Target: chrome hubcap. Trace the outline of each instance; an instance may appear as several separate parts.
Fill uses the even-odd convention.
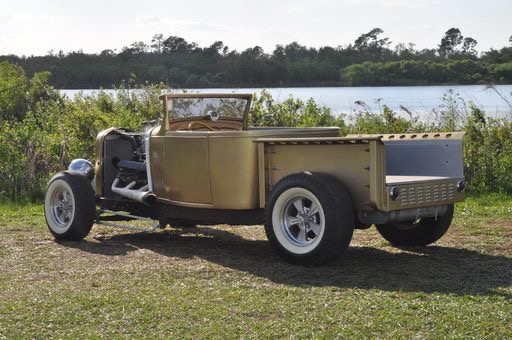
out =
[[[317,203],[311,199],[303,196],[291,198],[282,211],[281,217],[284,233],[288,240],[293,243],[300,246],[307,246],[314,242],[317,237],[321,234],[324,226],[323,215],[321,213]]]
[[[71,220],[73,216],[74,208],[73,199],[71,194],[66,188],[62,188],[56,191],[53,196],[51,201],[52,207],[52,216],[55,222],[63,226],[68,224]]]

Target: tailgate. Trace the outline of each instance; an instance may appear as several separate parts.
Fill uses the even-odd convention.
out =
[[[444,133],[392,134],[380,135],[369,135],[373,137],[379,137],[384,144],[385,160],[385,170],[386,194],[378,208],[387,211],[429,206],[450,204],[464,200],[463,173],[463,132]],[[399,196],[395,198],[391,195],[393,190],[398,190]]]

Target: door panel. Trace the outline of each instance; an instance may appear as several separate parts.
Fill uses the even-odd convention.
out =
[[[162,171],[164,179],[164,198],[174,201],[186,203],[191,203],[212,204],[212,198],[209,172],[208,149],[208,133],[199,131],[176,131],[172,132],[167,132],[165,136],[165,153]]]

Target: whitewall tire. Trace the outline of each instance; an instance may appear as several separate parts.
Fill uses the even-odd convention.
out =
[[[317,265],[329,262],[341,256],[350,243],[354,228],[354,213],[350,196],[344,186],[336,179],[326,174],[308,173],[304,172],[290,175],[283,178],[273,188],[268,199],[265,214],[265,230],[270,243],[284,259],[292,263],[307,265]]]
[[[95,214],[95,196],[94,191],[88,179],[83,175],[78,173],[65,171],[57,174],[50,180],[46,191],[44,207],[45,217],[49,230],[56,239],[61,240],[77,241],[83,239],[89,233],[94,222]]]

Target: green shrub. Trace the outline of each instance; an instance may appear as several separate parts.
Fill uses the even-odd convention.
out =
[[[5,63],[0,63],[0,72],[0,114],[0,199],[19,201],[36,201],[42,199],[48,179],[56,172],[65,169],[71,160],[75,158],[94,159],[95,138],[98,132],[112,126],[116,126],[139,130],[143,121],[160,117],[161,105],[158,97],[164,85],[152,85],[148,84],[138,85],[131,81],[120,86],[115,96],[105,91],[99,91],[95,96],[85,96],[80,94],[71,99],[62,96],[47,84],[48,73],[36,74],[29,80],[18,66]],[[22,90],[10,84],[22,84]]]
[[[307,102],[291,97],[282,102],[275,101],[268,90],[262,90],[261,93],[254,96],[250,112],[250,118],[249,125],[253,126],[288,127],[301,127],[338,126],[344,134],[349,130],[345,124],[343,115],[336,117],[328,107],[318,105],[313,99],[309,99]]]
[[[142,122],[161,117],[161,104],[158,97],[165,88],[163,84],[147,84],[138,85],[132,80],[122,83],[115,94],[101,90],[91,97],[80,94],[71,99],[62,96],[47,84],[48,73],[36,74],[29,80],[20,67],[6,63],[0,63],[0,199],[19,201],[38,201],[42,199],[47,181],[56,172],[64,169],[73,158],[94,159],[95,137],[99,131],[112,126],[140,130]],[[336,115],[327,107],[318,105],[313,99],[305,101],[291,97],[282,102],[276,101],[268,91],[264,90],[255,96],[250,112],[250,126],[289,126],[296,127],[319,126],[339,126],[341,134],[398,133],[432,131],[466,131],[464,155],[467,185],[469,193],[484,193],[491,192],[512,194],[512,122],[508,119],[496,119],[487,117],[483,111],[470,103],[465,103],[456,93],[448,92],[442,99],[443,104],[431,113],[430,121],[421,121],[411,113],[405,118],[384,105],[378,113],[373,112],[361,102],[358,111],[348,119],[346,115]]]

